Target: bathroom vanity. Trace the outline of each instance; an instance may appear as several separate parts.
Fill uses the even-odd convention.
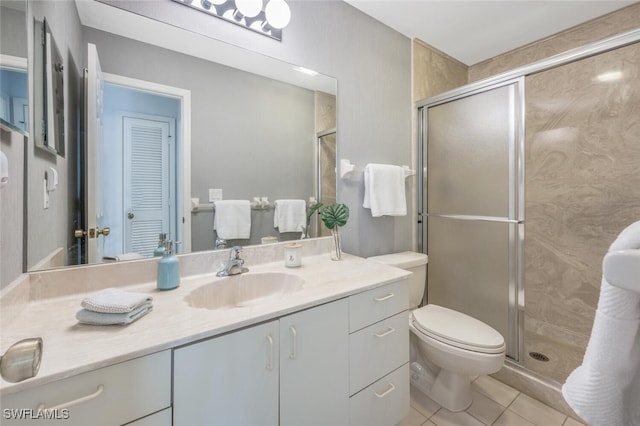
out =
[[[42,273],[30,276],[19,286],[3,291],[2,303],[15,309],[17,294],[26,293],[29,298],[8,323],[2,322],[2,352],[17,339],[40,335],[44,341],[43,361],[37,377],[18,383],[1,382],[3,424],[32,424],[16,417],[30,418],[33,424],[49,424],[42,417],[48,415],[51,423],[106,425],[220,425],[239,424],[280,425],[394,425],[409,413],[409,391],[408,272],[348,255],[340,262],[330,261],[326,238],[303,246],[304,257],[301,268],[285,268],[282,259],[283,245],[247,247],[244,252],[251,275],[270,281],[286,279],[302,284],[282,286],[270,294],[224,306],[215,305],[214,290],[235,283],[242,285],[241,276],[216,278],[211,265],[228,251],[181,256],[183,278],[179,289],[166,292],[156,291],[154,282],[124,282],[122,290],[152,293],[154,311],[128,326],[91,326],[78,324],[74,317],[85,295],[100,288],[100,280],[94,279],[65,295],[55,296],[55,285]],[[65,269],[66,279],[72,280],[93,275],[103,267]],[[126,268],[153,268],[158,259],[127,263]],[[124,265],[108,265],[110,272],[125,269]],[[106,287],[114,285],[104,278]]]

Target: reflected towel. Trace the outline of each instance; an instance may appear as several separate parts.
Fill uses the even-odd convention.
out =
[[[625,289],[614,287],[602,277],[600,296],[591,335],[582,364],[570,374],[562,388],[563,397],[579,416],[593,426],[617,426],[640,425],[640,294]],[[610,247],[610,251],[616,250],[640,248],[640,221],[626,227]]]
[[[363,207],[371,209],[372,217],[391,216],[403,216],[407,215],[405,189],[405,173],[403,168],[399,166],[380,164],[367,164],[364,171],[364,181],[365,187]]]
[[[101,313],[128,313],[138,308],[138,307],[151,301],[152,297],[148,294],[128,292],[115,288],[108,288],[103,290],[93,293],[84,298],[81,303],[82,307],[90,311]]]
[[[275,204],[274,221],[274,227],[279,229],[279,233],[294,232],[303,232],[306,225],[306,204],[305,200],[276,200]]]
[[[123,313],[104,313],[91,311],[86,309],[82,309],[76,313],[76,318],[80,323],[94,325],[126,325],[135,321],[147,314],[152,310],[152,304],[148,302],[129,312]]]
[[[251,230],[251,208],[249,200],[220,200],[215,202],[214,225],[218,238],[231,240],[234,239],[249,239]]]

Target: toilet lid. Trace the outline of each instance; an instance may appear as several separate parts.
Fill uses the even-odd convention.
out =
[[[505,350],[504,337],[490,326],[468,315],[437,305],[429,304],[412,312],[413,324],[417,329],[434,338],[450,345],[477,352],[492,353],[498,353]]]

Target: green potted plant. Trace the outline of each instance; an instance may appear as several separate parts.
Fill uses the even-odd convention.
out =
[[[341,260],[341,253],[342,255],[339,227],[343,226],[347,223],[349,216],[349,209],[345,204],[339,203],[324,206],[320,211],[320,217],[327,228],[331,230],[332,237],[333,237],[331,253],[331,260]]]

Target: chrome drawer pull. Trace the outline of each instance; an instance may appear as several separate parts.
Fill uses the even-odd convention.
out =
[[[379,398],[382,398],[386,396],[395,390],[395,385],[391,383],[388,383],[389,386],[387,390],[386,390],[382,393],[374,392],[375,396]]]
[[[388,329],[383,332],[376,333],[375,336],[379,338],[385,337],[386,336],[396,331],[395,330],[393,327],[389,327]]]
[[[266,370],[272,371],[273,369],[274,342],[272,337],[271,335],[267,335],[267,339],[269,343],[269,355],[268,362],[266,366]]]
[[[296,359],[297,353],[297,333],[296,329],[293,325],[289,327],[292,337],[292,342],[291,351],[289,355],[289,359],[294,360]]]
[[[89,395],[64,403],[58,405],[47,409],[44,403],[41,403],[37,408],[37,410],[45,410],[45,409],[54,411],[63,409],[71,407],[91,400],[96,398],[101,395],[104,389],[104,385],[100,384],[95,392]]]
[[[392,293],[390,293],[386,295],[381,297],[376,297],[375,296],[374,301],[379,302],[383,302],[381,301],[387,300],[395,296],[394,295],[393,293]]]

